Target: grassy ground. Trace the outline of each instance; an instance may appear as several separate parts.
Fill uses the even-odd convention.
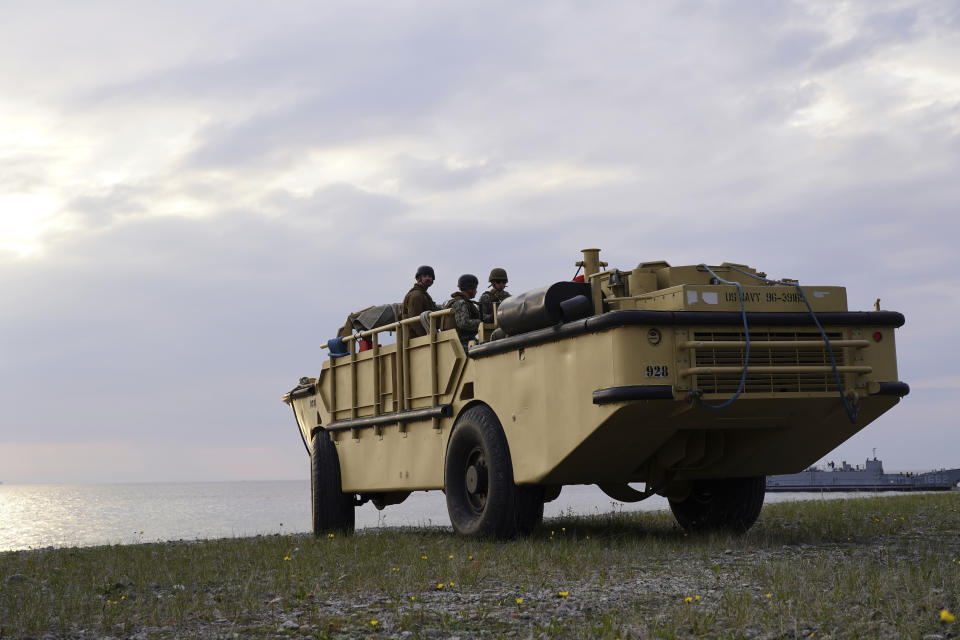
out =
[[[638,513],[550,519],[531,539],[502,543],[466,539],[441,530],[380,529],[349,536],[315,538],[303,535],[0,553],[0,637],[233,638],[439,637],[730,638],[952,638],[960,636],[960,622],[948,621],[960,606],[960,493],[769,504],[752,530],[741,537],[684,535],[667,513]]]

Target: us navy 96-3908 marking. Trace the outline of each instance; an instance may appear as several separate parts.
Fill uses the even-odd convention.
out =
[[[770,291],[762,294],[759,292],[744,292],[741,297],[744,302],[750,302],[759,303],[762,301],[768,303],[776,303],[791,304],[803,302],[803,297],[797,292],[787,292],[779,293]],[[738,292],[725,292],[724,297],[725,301],[730,302],[738,302]]]

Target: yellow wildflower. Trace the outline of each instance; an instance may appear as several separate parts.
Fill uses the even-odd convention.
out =
[[[558,594],[561,597],[567,597],[569,594],[569,592],[567,591],[559,591]]]
[[[766,595],[765,593],[765,597],[769,599],[772,598],[772,594],[771,593],[767,593]]]
[[[523,603],[523,599],[521,598],[516,598],[516,603],[517,605],[521,605]]]
[[[701,599],[700,595],[695,595],[694,598],[695,600],[699,601]]]
[[[410,600],[413,601],[417,600],[416,599],[415,596],[410,596]]]
[[[333,539],[335,536],[335,534],[333,533],[329,533],[328,536],[329,539]]]
[[[284,561],[289,561],[292,559],[288,556],[285,556],[284,559]]]
[[[689,603],[693,602],[693,598],[688,596],[688,597],[685,598],[685,602],[688,603]]]
[[[588,534],[586,537],[586,540],[590,540],[590,536]]]
[[[454,555],[453,554],[449,554],[448,557],[449,559],[453,559],[454,557]]]
[[[444,588],[444,584],[442,583],[438,583],[436,587],[438,589],[436,590],[441,590]]]
[[[452,580],[450,583],[449,581],[449,586],[452,587],[456,586],[455,585],[455,584]]]
[[[427,560],[427,555],[422,555],[421,558],[423,560]]]
[[[370,625],[374,627],[375,627],[379,624],[378,620],[370,620]]]
[[[469,555],[468,558],[468,560],[473,560],[473,556],[471,555]]]
[[[955,621],[955,615],[951,613],[946,609],[942,609],[940,612],[940,620],[946,623],[950,623]]]

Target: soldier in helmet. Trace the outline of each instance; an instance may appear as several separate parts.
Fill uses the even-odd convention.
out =
[[[403,301],[401,311],[401,319],[419,317],[424,311],[436,311],[440,308],[435,304],[431,296],[427,293],[427,289],[433,284],[435,277],[433,267],[426,265],[422,265],[417,270],[415,275],[416,283],[406,295]],[[421,324],[412,323],[406,325],[410,338],[426,335],[428,330]]]
[[[510,296],[510,292],[504,291],[508,281],[507,272],[502,268],[497,267],[491,270],[489,279],[491,290],[484,292],[481,296],[479,301],[483,322],[488,323],[494,322],[493,311],[493,305],[501,303]]]
[[[479,280],[474,274],[463,274],[458,280],[458,291],[451,294],[451,300],[447,303],[448,307],[453,309],[454,323],[461,343],[466,351],[470,340],[476,337],[478,327],[481,323],[480,313],[476,305],[472,300],[476,294]]]

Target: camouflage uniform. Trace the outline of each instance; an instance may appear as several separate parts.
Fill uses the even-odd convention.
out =
[[[402,304],[401,319],[405,319],[419,316],[423,311],[437,311],[439,308],[428,293],[427,288],[418,282],[411,289],[406,295]],[[408,332],[410,338],[427,335],[427,331],[421,323],[410,323],[405,326]]]
[[[494,289],[493,290],[485,291],[481,296],[479,300],[480,309],[482,316],[483,322],[490,323],[494,322],[493,313],[493,307],[494,303],[500,304],[512,294],[504,290],[498,291]]]
[[[478,327],[481,323],[480,313],[475,303],[460,291],[451,294],[451,302],[447,305],[454,310],[453,316],[458,336],[466,352],[469,341],[476,337]]]

